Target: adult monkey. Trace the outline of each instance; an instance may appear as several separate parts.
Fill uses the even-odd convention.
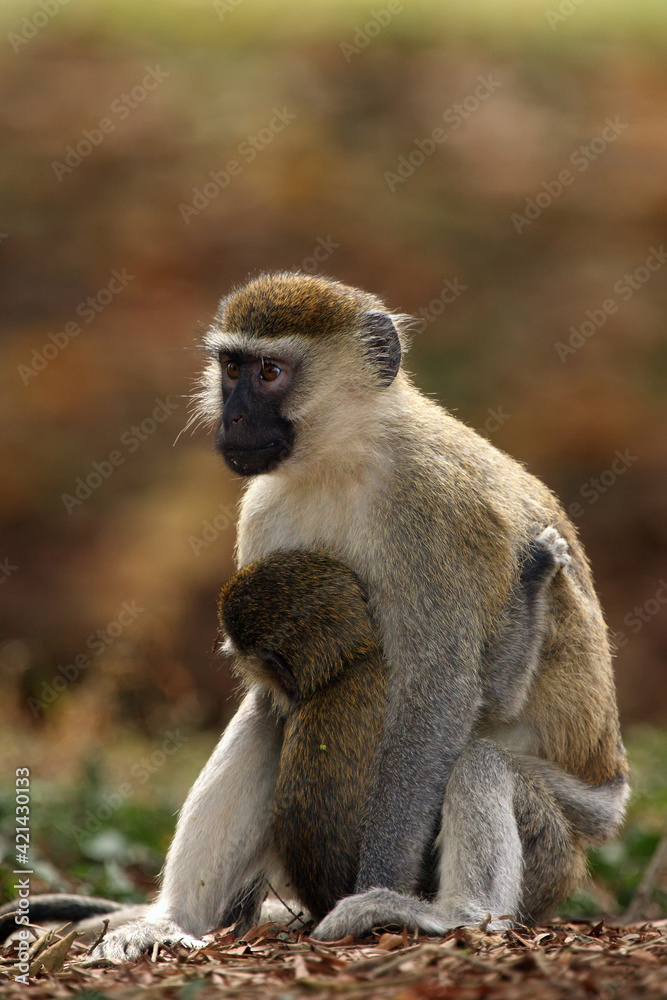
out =
[[[391,314],[379,298],[320,277],[285,273],[259,276],[225,298],[206,342],[211,355],[199,398],[199,414],[217,425],[216,444],[230,468],[251,479],[241,504],[237,560],[241,567],[281,548],[323,548],[353,570],[364,583],[390,672],[382,749],[370,799],[355,894],[339,902],[316,928],[316,936],[334,939],[367,931],[375,924],[404,923],[435,933],[491,915],[520,919],[546,875],[532,850],[545,834],[554,799],[561,804],[562,826],[552,834],[562,879],[576,882],[583,868],[582,838],[608,836],[621,820],[627,785],[607,636],[587,561],[572,526],[551,492],[515,462],[416,390],[402,366],[407,319]],[[280,729],[260,691],[250,691],[185,803],[167,861],[162,889],[145,922],[118,929],[98,947],[98,956],[135,957],[156,940],[197,937],[234,914],[259,873],[271,869],[270,816],[280,745]],[[539,662],[514,677],[511,652],[520,560],[537,531],[552,526],[566,539],[573,561],[553,582]],[[440,888],[433,904],[415,897],[421,865],[440,823]]]

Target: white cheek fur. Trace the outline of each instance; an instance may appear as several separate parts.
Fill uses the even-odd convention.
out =
[[[229,656],[234,656],[239,654],[238,650],[230,636],[226,635],[221,640],[219,650],[222,654]]]

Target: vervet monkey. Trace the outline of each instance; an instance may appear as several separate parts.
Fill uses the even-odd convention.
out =
[[[577,816],[584,837],[610,835],[621,820],[627,789],[627,766],[620,737],[608,638],[586,558],[573,528],[553,494],[521,466],[416,389],[403,365],[409,321],[369,294],[321,277],[283,273],[260,275],[226,297],[205,342],[210,355],[198,397],[198,414],[216,427],[216,443],[229,467],[249,478],[241,506],[236,557],[240,568],[279,549],[323,549],[349,567],[362,581],[389,670],[384,728],[363,832],[355,893],[339,902],[315,929],[322,939],[364,933],[377,924],[404,923],[437,933],[490,915],[520,920],[545,879],[575,880],[583,865],[581,840],[572,830]],[[220,922],[238,898],[239,885],[251,885],[267,864],[273,795],[282,745],[282,726],[261,688],[251,689],[186,802],[166,864],[162,889],[145,922],[117,930],[99,946],[98,954],[133,957],[167,934],[195,938]],[[567,541],[572,562],[554,578],[545,610],[545,636],[535,668],[507,682],[508,704],[502,703],[503,673],[495,664],[505,659],[522,556],[537,533],[551,526]],[[439,826],[439,893],[427,904],[416,897],[422,861]],[[549,844],[548,872],[534,847],[543,842]],[[552,823],[554,800],[560,803],[564,818],[559,830]]]
[[[545,759],[584,782],[604,789],[588,796],[592,814],[604,812],[610,832],[621,817],[626,788],[626,763],[620,740],[607,636],[587,563],[575,533],[553,495],[521,467],[416,390],[402,366],[407,323],[372,296],[334,282],[302,275],[280,274],[257,277],[225,299],[207,341],[211,356],[200,398],[200,410],[217,425],[217,444],[229,465],[251,478],[240,507],[238,565],[261,558],[276,548],[321,546],[356,572],[369,592],[369,606],[390,669],[385,728],[363,841],[355,896],[339,904],[316,931],[327,937],[367,931],[370,922],[389,923],[417,883],[420,864],[444,802],[441,883],[452,898],[464,895],[462,907],[441,902],[441,926],[474,920],[488,912],[517,914],[522,858],[513,801],[516,778],[508,751]],[[573,561],[553,582],[539,665],[500,712],[487,679],[499,676],[495,663],[504,656],[521,556],[534,536],[535,526],[554,527],[568,544]],[[484,775],[496,770],[505,793],[494,808],[481,788],[469,804],[480,811],[480,839],[490,841],[496,877],[476,893],[452,883],[452,861],[465,834],[458,799],[452,809],[444,792],[474,785],[479,766]],[[380,914],[373,888],[402,892],[384,896]],[[467,838],[479,858],[477,838]]]

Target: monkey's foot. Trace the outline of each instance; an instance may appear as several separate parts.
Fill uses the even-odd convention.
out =
[[[191,950],[207,945],[205,941],[188,935],[172,920],[139,920],[125,924],[107,935],[87,958],[84,964],[93,964],[101,960],[117,963],[135,962],[144,954],[152,950],[156,944],[167,946],[180,945]]]
[[[271,922],[277,926],[283,928],[288,927],[297,928],[309,922],[312,918],[308,910],[297,901],[290,901],[291,906],[277,899],[267,899],[262,905],[258,921],[260,924]]]
[[[486,913],[478,914],[440,911],[437,905],[386,889],[374,889],[340,900],[333,909],[314,929],[312,937],[323,940],[339,940],[348,935],[358,937],[370,933],[375,927],[396,926],[416,930],[428,935],[442,936],[455,927],[464,925],[475,926],[485,919]],[[512,921],[495,919],[489,922],[487,929],[493,932],[505,930],[512,926]]]
[[[546,527],[536,539],[537,544],[550,553],[554,563],[554,569],[557,570],[566,567],[571,561],[569,547],[566,541],[554,527]]]

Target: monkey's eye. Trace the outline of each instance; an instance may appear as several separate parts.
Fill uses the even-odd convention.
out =
[[[274,381],[281,373],[282,369],[272,362],[267,360],[262,359],[261,363],[260,376],[264,381]]]
[[[228,378],[232,380],[238,379],[239,375],[239,367],[236,362],[231,360],[227,360],[225,366],[226,373]]]

